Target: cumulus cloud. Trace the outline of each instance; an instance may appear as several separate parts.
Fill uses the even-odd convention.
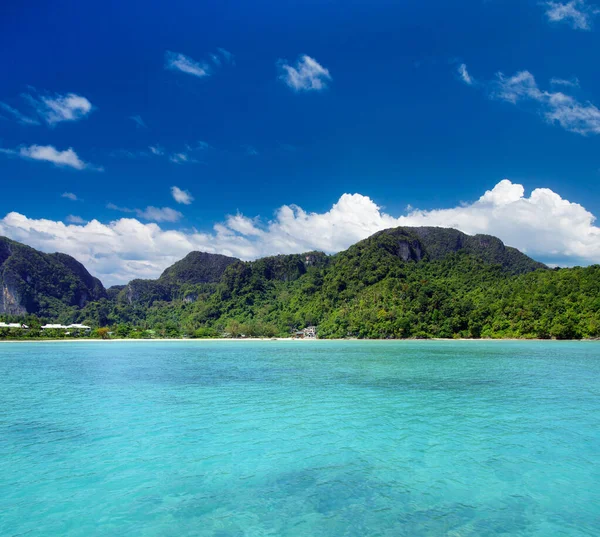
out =
[[[75,194],[71,192],[65,192],[61,195],[61,197],[68,199],[72,201],[78,201],[79,199],[76,194]]]
[[[592,25],[593,18],[600,12],[596,7],[588,5],[585,0],[573,0],[565,3],[551,1],[543,3],[547,19],[551,22],[557,23],[562,22],[567,24],[572,28],[578,30],[590,30]]]
[[[164,148],[158,145],[154,146],[149,146],[149,148],[152,154],[155,155],[160,156],[164,155]]]
[[[176,186],[171,186],[171,193],[174,200],[178,203],[188,205],[192,203],[194,199],[192,195],[187,191],[183,190]]]
[[[32,145],[28,147],[22,147],[17,150],[7,149],[0,149],[0,153],[6,154],[10,156],[17,156],[24,159],[50,162],[56,166],[61,167],[70,167],[79,170],[90,169],[102,172],[102,168],[92,165],[81,160],[75,151],[71,148],[61,151],[52,146]]]
[[[458,73],[465,84],[469,85],[473,85],[474,81],[468,72],[466,64],[463,63],[459,65],[458,69]]]
[[[134,218],[123,218],[107,223],[93,220],[84,225],[69,225],[59,221],[33,219],[13,211],[0,220],[0,234],[25,243],[45,251],[63,251],[74,256],[107,284],[124,283],[136,277],[155,278],[167,267],[193,250],[197,250],[234,256],[247,260],[280,253],[297,253],[316,249],[331,253],[340,251],[380,230],[400,226],[435,226],[456,228],[470,234],[483,233],[497,236],[505,242],[545,262],[559,265],[600,263],[600,228],[595,225],[595,217],[581,205],[568,201],[548,188],[537,188],[527,196],[522,185],[503,180],[472,203],[446,209],[423,210],[409,209],[406,214],[395,216],[386,213],[369,197],[358,194],[345,194],[325,213],[308,212],[297,206],[287,205],[280,207],[269,222],[237,214],[215,224],[211,233],[192,230],[165,230],[155,223],[143,223]],[[141,218],[145,211],[125,209]]]
[[[306,55],[302,55],[297,61],[295,65],[291,65],[282,60],[278,64],[281,73],[279,77],[286,85],[296,91],[319,91],[325,89],[332,78],[328,70],[321,65],[314,59]]]
[[[85,220],[79,216],[75,215],[68,215],[67,218],[67,222],[78,225],[82,225],[86,223],[86,220]]]

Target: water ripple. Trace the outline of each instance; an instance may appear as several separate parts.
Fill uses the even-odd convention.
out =
[[[310,345],[268,342],[264,344],[192,342],[188,343],[64,344],[2,344],[0,357],[0,535],[86,537],[90,535],[251,537],[427,536],[597,536],[600,519],[600,344],[518,342],[316,342]]]

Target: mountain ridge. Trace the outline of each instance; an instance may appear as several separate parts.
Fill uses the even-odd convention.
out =
[[[182,298],[194,302],[202,290],[210,290],[220,282],[232,265],[238,265],[237,278],[245,271],[241,267],[250,267],[268,281],[274,280],[293,281],[305,274],[309,266],[323,267],[336,262],[339,256],[350,255],[355,249],[362,250],[372,243],[382,252],[392,247],[386,239],[396,241],[396,255],[403,261],[423,262],[440,260],[459,251],[481,256],[482,262],[501,265],[512,273],[517,274],[546,267],[513,248],[506,247],[500,239],[486,235],[471,236],[451,228],[427,227],[398,227],[380,231],[340,252],[332,255],[314,251],[297,254],[282,254],[245,262],[237,258],[208,252],[194,251],[164,270],[158,278],[153,280],[135,279],[123,286],[114,286],[107,291],[99,280],[91,275],[84,266],[72,257],[62,253],[46,254],[7,238],[0,236],[0,269],[3,300],[0,304],[0,313],[18,314],[33,313],[51,314],[54,309],[45,303],[49,300],[55,302],[55,308],[60,309],[60,304],[82,308],[89,302],[104,298],[132,304],[140,304],[148,307],[157,302],[166,302]],[[35,280],[43,280],[47,283],[36,290],[30,286],[35,273]],[[53,276],[48,271],[56,271]]]
[[[96,327],[109,327],[118,337],[212,337],[222,334],[256,336],[285,336],[307,326],[317,326],[320,338],[416,338],[427,337],[506,338],[560,338],[600,337],[600,267],[551,269],[489,235],[470,236],[453,229],[426,227],[401,227],[381,231],[332,256],[321,252],[268,256],[251,262],[204,252],[193,252],[164,271],[156,280],[133,280],[126,285],[100,290],[91,301],[92,290],[79,296],[75,291],[97,281],[86,271],[77,278],[70,272],[65,279],[70,293],[62,297],[55,289],[66,289],[59,281],[46,289],[37,286],[41,307],[37,307],[36,318],[64,323],[81,323]],[[84,268],[71,258],[55,254],[30,254],[33,250],[21,245],[40,265],[29,274],[29,286],[50,262],[60,267],[59,274]],[[36,325],[36,319],[3,315],[1,319],[13,322],[23,320]],[[30,310],[23,308],[10,310],[16,313]]]

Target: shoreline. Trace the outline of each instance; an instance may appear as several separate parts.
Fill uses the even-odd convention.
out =
[[[309,338],[305,339],[285,338],[170,338],[136,339],[129,338],[101,339],[74,338],[70,339],[16,339],[0,340],[0,344],[7,343],[121,343],[128,342],[132,343],[173,342],[271,342],[387,342],[500,342],[553,342],[557,343],[564,342],[599,342],[600,339],[567,339],[563,340],[551,339],[507,338],[500,338],[496,339],[488,338],[475,339],[471,338],[458,338],[400,339],[363,339],[353,338],[319,339]]]

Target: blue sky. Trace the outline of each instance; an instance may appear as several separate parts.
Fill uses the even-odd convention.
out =
[[[248,257],[313,248],[336,251],[387,224],[453,225],[471,233],[489,232],[547,262],[567,265],[600,262],[599,232],[591,216],[599,213],[600,76],[595,52],[600,50],[600,5],[590,1],[466,0],[459,7],[449,2],[329,1],[106,2],[101,4],[69,1],[28,5],[9,0],[3,7],[0,29],[3,72],[0,87],[0,232],[47,251],[63,250],[76,256],[107,283],[119,283],[135,276],[152,277],[193,248]]]

